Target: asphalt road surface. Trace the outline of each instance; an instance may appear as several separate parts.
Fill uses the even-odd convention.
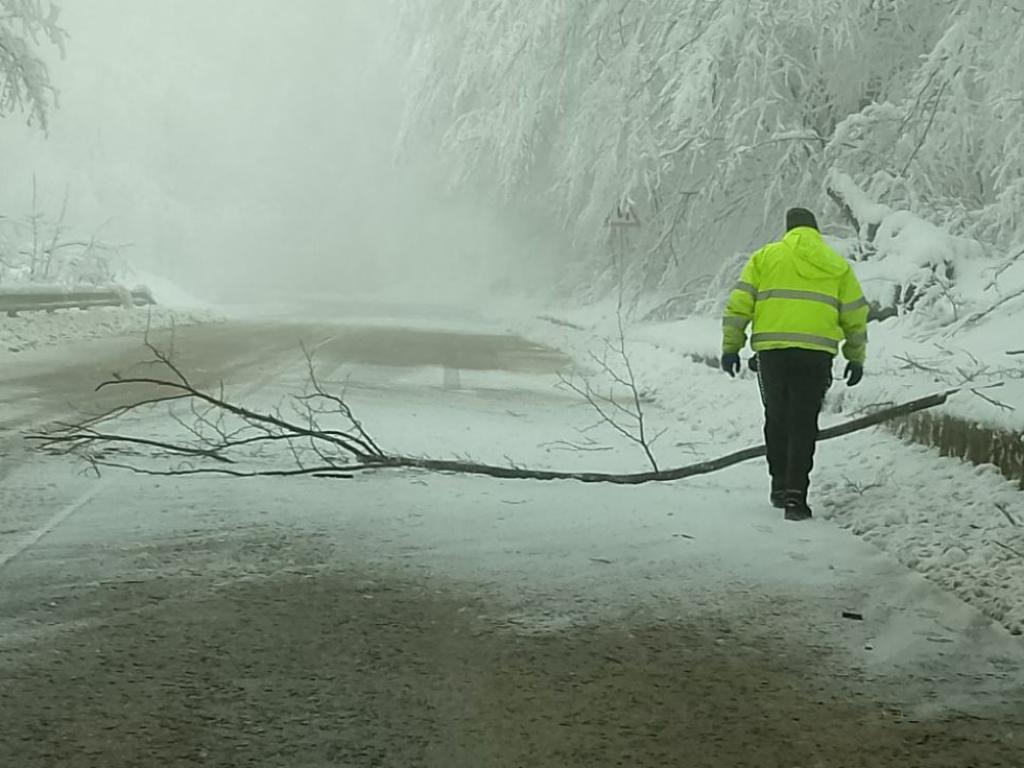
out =
[[[881,681],[856,666],[815,621],[814,594],[764,594],[692,587],[667,610],[639,601],[636,611],[544,631],[523,631],[501,609],[508,590],[448,574],[442,566],[395,568],[398,557],[415,567],[418,549],[393,530],[326,514],[307,527],[230,511],[294,492],[283,485],[176,484],[172,480],[126,479],[116,497],[25,449],[18,435],[49,421],[100,412],[153,391],[93,391],[112,372],[144,371],[148,355],[137,340],[117,339],[75,350],[32,354],[7,368],[0,383],[0,564],[0,765],[16,768],[112,768],[212,766],[512,768],[630,766],[815,767],[1024,766],[1024,695],[978,713],[955,706],[923,718],[886,706],[881,692],[957,678],[957,659],[969,656],[972,638],[957,636],[947,669]],[[174,358],[197,383],[257,390],[304,362],[300,341],[328,365],[423,366],[552,374],[568,362],[557,352],[510,337],[323,324],[229,323],[176,329]],[[1021,679],[1020,655],[1010,645],[996,665],[1004,680]],[[141,513],[125,489],[167,501]],[[401,508],[401,495],[383,488],[380,496]],[[407,516],[444,512],[408,507]]]

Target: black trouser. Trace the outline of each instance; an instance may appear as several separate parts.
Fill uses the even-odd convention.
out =
[[[764,351],[758,353],[759,383],[765,410],[765,422],[764,431],[772,490],[796,492],[805,497],[808,489],[818,431],[818,418],[825,395],[832,381],[832,357],[829,353],[795,348]]]

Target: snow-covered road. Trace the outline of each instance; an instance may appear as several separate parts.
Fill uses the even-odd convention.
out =
[[[226,480],[83,475],[74,463],[15,450],[9,436],[0,482],[0,750],[17,766],[754,766],[1024,766],[1024,650],[1020,640],[878,550],[828,522],[787,525],[763,502],[763,469],[755,463],[685,483],[632,488],[531,483],[412,473],[366,475],[353,480]],[[613,434],[588,430],[586,450],[565,450],[594,420],[587,407],[555,384],[566,360],[553,351],[506,336],[498,328],[427,318],[365,322],[346,320],[234,322],[179,331],[174,342],[185,365],[212,384],[223,378],[247,403],[268,404],[301,387],[305,374],[299,339],[316,348],[320,377],[329,384],[348,380],[348,396],[373,434],[389,450],[576,469],[642,469],[644,456]],[[139,360],[138,344],[120,341],[24,360],[2,376],[0,399],[23,404],[2,418],[11,431],[63,414],[70,399],[77,410],[110,407],[85,395],[102,373]],[[659,423],[671,425],[662,450],[684,456],[694,428],[651,406]],[[154,434],[171,428],[166,416],[152,414]],[[702,429],[716,420],[711,408],[701,413]]]

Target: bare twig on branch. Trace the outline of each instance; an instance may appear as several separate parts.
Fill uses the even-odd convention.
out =
[[[943,370],[920,362],[911,357],[908,353],[905,355],[894,355],[894,359],[902,362],[906,364],[906,367],[933,374],[944,374]]]
[[[604,445],[596,441],[592,438],[584,434],[581,441],[559,440],[542,443],[539,447],[570,452],[606,452],[614,449],[610,446]]]
[[[908,158],[902,170],[899,175],[905,177],[921,149],[922,149],[925,143],[936,118],[938,109],[941,104],[943,96],[949,85],[949,81],[944,81],[934,99],[929,119],[914,149]]]
[[[44,449],[81,456],[96,469],[113,468],[160,476],[215,475],[238,477],[293,477],[348,478],[357,473],[385,469],[416,469],[434,472],[472,474],[505,479],[538,480],[566,480],[627,485],[673,481],[710,473],[766,454],[763,444],[688,466],[630,474],[536,470],[515,465],[497,466],[467,460],[422,458],[385,453],[362,426],[342,396],[331,395],[314,380],[311,393],[295,399],[308,418],[302,421],[288,419],[279,411],[263,414],[227,400],[222,390],[214,395],[197,389],[167,356],[149,344],[157,362],[169,370],[172,376],[116,377],[99,385],[100,389],[145,383],[168,390],[167,398],[150,399],[131,406],[125,406],[103,417],[105,424],[165,400],[187,399],[192,406],[213,411],[215,418],[203,417],[203,425],[189,430],[190,440],[180,441],[97,430],[97,421],[76,425],[60,425],[48,432],[29,436]],[[818,439],[829,440],[942,404],[958,390],[950,390],[873,413],[822,431]],[[244,451],[282,444],[290,450],[292,467],[251,467],[252,457]],[[155,468],[116,457],[135,455],[140,447],[151,450],[150,459],[166,453],[186,457],[187,463],[178,466]],[[320,424],[320,415],[344,418],[347,428],[330,428]],[[316,459],[307,463],[299,449],[311,445]],[[332,403],[337,409],[328,413],[325,404]],[[228,426],[233,417],[238,426]]]
[[[844,476],[843,478],[847,488],[859,496],[865,495],[868,491],[877,489],[887,487],[892,478],[893,470],[890,468],[884,468],[878,472],[874,481],[870,482],[860,482]]]
[[[1024,295],[1024,289],[1020,289],[1004,296],[985,309],[977,312],[966,318],[963,322],[964,325],[975,325],[983,319],[987,317],[1004,305]]]
[[[991,397],[986,394],[981,390],[997,388],[1003,386],[1003,381],[989,386],[969,389],[971,393],[992,405],[1002,410],[1009,412],[1016,411],[1015,407]]]
[[[627,350],[622,304],[621,289],[617,311],[618,325],[618,337],[615,342],[609,341],[603,357],[591,353],[590,358],[611,383],[607,394],[597,391],[588,377],[582,377],[579,384],[574,376],[558,375],[563,385],[583,398],[600,417],[598,424],[607,425],[641,448],[655,473],[660,469],[653,451],[653,446],[666,430],[651,434],[647,423],[641,390]],[[628,403],[624,404],[616,397],[615,386],[626,390]],[[621,368],[609,361],[609,352],[617,357]]]
[[[308,414],[311,420],[315,420],[315,416],[330,412],[324,409],[325,404],[333,407],[334,412],[341,414],[352,426],[359,438],[359,442],[372,455],[382,456],[384,453],[377,444],[366,432],[360,420],[356,417],[344,398],[345,389],[338,395],[328,392],[322,385],[316,373],[312,355],[303,343],[302,350],[306,360],[311,392],[301,397],[299,401],[306,405]]]
[[[826,188],[826,193],[833,201],[839,209],[842,214],[857,234],[861,235],[861,224],[851,206],[830,183]]]
[[[1018,527],[1020,525],[1016,519],[1010,512],[1006,504],[997,502],[995,505],[997,509],[1001,512],[1014,527]]]
[[[1003,273],[1016,264],[1018,260],[1024,256],[1024,250],[1023,248],[1001,264],[998,268],[994,269],[992,276],[989,282],[985,287],[986,291],[991,290],[998,287],[999,283],[999,279]]]
[[[1024,552],[1021,551],[1000,541],[993,541],[996,545],[1010,552],[1020,558],[1024,559]]]
[[[147,340],[146,345],[154,356],[153,362],[170,373],[171,377],[147,376],[116,376],[98,385],[97,390],[136,385],[147,385],[165,390],[167,394],[119,408],[79,425],[64,425],[45,435],[33,436],[47,446],[73,452],[102,443],[136,443],[177,453],[214,459],[223,463],[235,463],[236,459],[227,456],[228,452],[263,444],[282,443],[291,448],[297,440],[313,440],[320,458],[326,457],[325,448],[333,453],[331,464],[354,461],[367,465],[384,454],[346,407],[340,407],[337,412],[347,420],[350,430],[323,428],[316,420],[316,414],[327,412],[322,403],[334,403],[337,398],[325,392],[314,375],[312,379],[313,393],[294,398],[303,407],[306,418],[301,422],[285,418],[279,408],[269,413],[260,413],[229,402],[222,386],[216,395],[197,389],[168,355]],[[176,421],[193,440],[188,443],[178,443],[119,435],[96,430],[98,424],[117,420],[148,405],[183,400],[188,401],[193,420],[191,424],[173,414]],[[226,426],[225,416],[235,417],[237,423],[231,429]]]
[[[968,351],[963,350],[959,353],[966,355],[971,365],[960,365],[949,362],[945,363],[952,371],[936,366],[944,364],[934,361],[922,362],[913,358],[908,354],[894,356],[907,367],[927,373],[959,390],[968,391],[993,406],[1005,411],[1011,412],[1017,409],[1012,406],[986,394],[986,391],[1003,387],[1007,378],[1021,378],[1021,373],[1018,369],[1006,368],[994,368],[989,364],[983,362]],[[939,347],[942,352],[950,358],[954,357],[956,353],[943,347]]]

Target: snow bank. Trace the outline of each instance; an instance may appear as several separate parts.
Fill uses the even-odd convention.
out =
[[[131,269],[126,272],[127,279],[122,285],[148,290],[157,302],[157,306],[140,308],[105,307],[81,310],[70,309],[53,312],[21,312],[13,317],[0,315],[0,352],[19,352],[36,348],[84,340],[127,335],[140,335],[147,329],[214,321],[220,317],[208,303],[190,294],[170,281],[154,273]],[[3,282],[0,289],[5,294],[37,293],[43,291],[62,294],[75,292],[77,286],[69,284],[42,284],[26,282]],[[83,290],[94,290],[94,286],[84,286]]]
[[[896,211],[872,201],[849,177],[834,173],[828,182],[864,230],[870,229],[870,239],[825,238],[837,251],[855,261],[855,270],[878,321],[869,324],[869,376],[862,387],[841,396],[835,407],[853,410],[870,404],[926,394],[937,389],[964,388],[965,395],[950,402],[942,412],[993,429],[1024,433],[1024,355],[1012,354],[1024,350],[1024,341],[1019,330],[1024,320],[1024,248],[1001,259],[991,257],[977,241],[953,235],[908,211]],[[716,358],[720,350],[719,313],[747,255],[743,253],[725,263],[693,316],[674,324],[645,326],[643,333],[685,343],[687,353]],[[613,307],[607,304],[602,311],[588,310],[588,315],[612,313]]]
[[[196,310],[189,311],[175,310],[162,307],[137,309],[113,308],[100,308],[84,310],[63,310],[51,314],[43,312],[21,313],[14,317],[0,316],[0,352],[16,353],[37,348],[107,337],[144,334],[147,328],[157,328],[211,321],[215,319],[213,312]]]
[[[834,197],[838,197],[842,204],[848,207],[849,213],[860,225],[860,230],[859,234],[863,237],[869,237],[872,229],[879,227],[884,220],[892,213],[892,209],[873,200],[863,191],[849,175],[835,171],[831,171],[825,184]]]
[[[146,287],[159,305],[176,309],[193,310],[202,310],[210,307],[209,303],[193,295],[168,279],[151,272],[132,268],[130,272],[130,282]]]
[[[821,445],[811,499],[820,517],[834,520],[978,607],[1019,635],[1024,632],[1024,553],[1024,521],[1024,496],[993,467],[975,467],[961,460],[941,457],[937,450],[906,444],[884,431],[872,430]],[[717,358],[720,348],[719,323],[711,318],[695,318],[671,323],[637,323],[627,329],[629,355],[644,392],[679,418],[672,433],[685,435],[674,448],[663,446],[663,452],[678,452],[679,463],[689,463],[761,442],[762,409],[752,374],[746,371],[735,381],[691,358]],[[823,425],[844,421],[865,406],[887,401],[905,400],[944,388],[921,370],[908,374],[891,361],[881,362],[882,349],[900,345],[899,325],[891,322],[873,330],[868,379],[854,390],[838,382],[829,394]],[[569,351],[582,360],[617,334],[615,306],[611,303],[579,311],[560,312],[558,318],[571,326],[538,320],[516,329],[521,334]],[[998,408],[970,394],[956,398],[947,408],[962,415]],[[766,495],[767,476],[763,486],[749,489],[750,493]]]

